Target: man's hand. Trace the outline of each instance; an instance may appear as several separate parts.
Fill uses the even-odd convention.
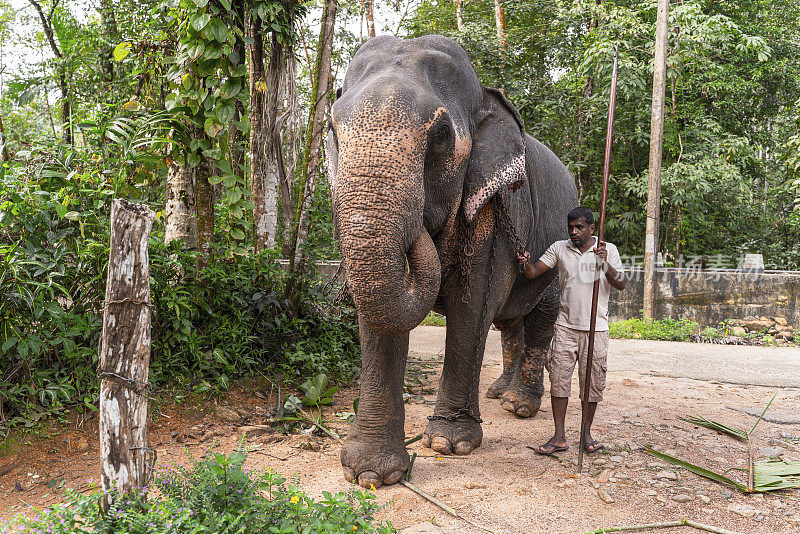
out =
[[[606,243],[598,240],[598,243],[593,249],[596,256],[599,261],[597,262],[599,266],[604,266],[607,261],[607,252]]]
[[[607,279],[611,286],[619,290],[623,290],[627,284],[625,278],[616,271],[607,261],[608,254],[605,242],[598,240],[598,244],[593,249],[595,254],[598,267],[604,272]]]
[[[518,263],[522,266],[522,272],[527,278],[532,279],[537,277],[550,269],[540,260],[536,261],[535,263],[531,261],[531,257],[529,252],[526,251],[521,254],[517,254]]]

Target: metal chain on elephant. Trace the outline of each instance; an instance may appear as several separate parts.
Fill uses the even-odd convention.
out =
[[[470,387],[466,405],[453,413],[427,416],[429,421],[444,420],[451,422],[467,419],[471,419],[478,423],[483,423],[480,413],[472,410],[471,405],[478,406],[478,389],[483,348],[481,343],[483,339],[483,329],[488,311],[488,296],[493,283],[494,273],[493,264],[496,254],[497,236],[497,223],[493,227],[491,253],[488,260],[489,272],[486,285],[475,345],[475,350],[473,357],[472,381]],[[470,296],[468,287],[470,263],[466,265],[466,276],[464,263],[462,263],[462,275],[464,279],[466,300],[462,297],[463,302],[468,303]],[[469,233],[464,233],[467,237],[463,239],[467,244],[464,248],[464,255],[470,259],[473,254],[466,254],[469,243]]]
[[[525,251],[523,244],[517,233],[512,220],[507,211],[499,193],[492,198],[493,205],[495,209],[496,219],[497,222],[508,238],[511,245],[514,251],[517,255],[522,255]]]

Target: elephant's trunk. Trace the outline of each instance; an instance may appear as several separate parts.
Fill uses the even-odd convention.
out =
[[[439,291],[441,267],[437,251],[430,236],[423,226],[424,191],[422,185],[422,149],[405,143],[400,147],[391,140],[340,150],[334,197],[339,238],[350,290],[360,316],[376,330],[389,334],[405,333],[419,324],[430,310]]]

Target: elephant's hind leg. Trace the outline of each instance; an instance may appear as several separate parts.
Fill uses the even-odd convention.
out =
[[[340,457],[346,479],[367,488],[396,483],[409,467],[410,459],[404,444],[404,406],[402,397],[404,373],[410,334],[389,335],[376,332],[364,321],[359,319],[362,354],[362,364],[359,409],[342,448]]]
[[[545,295],[529,314],[524,319],[524,350],[518,367],[506,391],[501,398],[501,404],[503,408],[514,413],[520,417],[533,417],[539,410],[543,393],[543,371],[546,357],[553,334],[553,326],[558,315],[560,295],[560,291],[556,283],[552,283],[546,291]]]
[[[522,355],[524,345],[523,330],[524,321],[519,318],[511,321],[495,324],[500,331],[503,357],[503,373],[489,387],[486,393],[486,397],[495,399],[500,397],[506,392],[519,365]]]

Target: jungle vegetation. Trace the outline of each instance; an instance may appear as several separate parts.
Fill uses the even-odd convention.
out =
[[[151,241],[153,305],[153,382],[212,393],[226,390],[233,378],[264,371],[300,378],[322,371],[342,379],[355,373],[358,351],[354,316],[314,281],[313,260],[337,258],[323,168],[325,116],[349,60],[361,43],[377,32],[413,37],[436,32],[457,39],[469,53],[484,84],[501,88],[520,110],[529,132],[550,146],[574,173],[582,203],[597,210],[613,48],[619,45],[620,73],[606,236],[630,257],[643,254],[655,16],[655,1],[431,0],[0,0],[0,433],[73,405],[95,410],[97,345],[100,330],[111,199],[121,197],[149,204],[158,215]],[[800,4],[790,0],[684,0],[671,5],[660,247],[671,258],[707,256],[710,266],[734,267],[742,252],[763,252],[767,268],[800,269]]]

